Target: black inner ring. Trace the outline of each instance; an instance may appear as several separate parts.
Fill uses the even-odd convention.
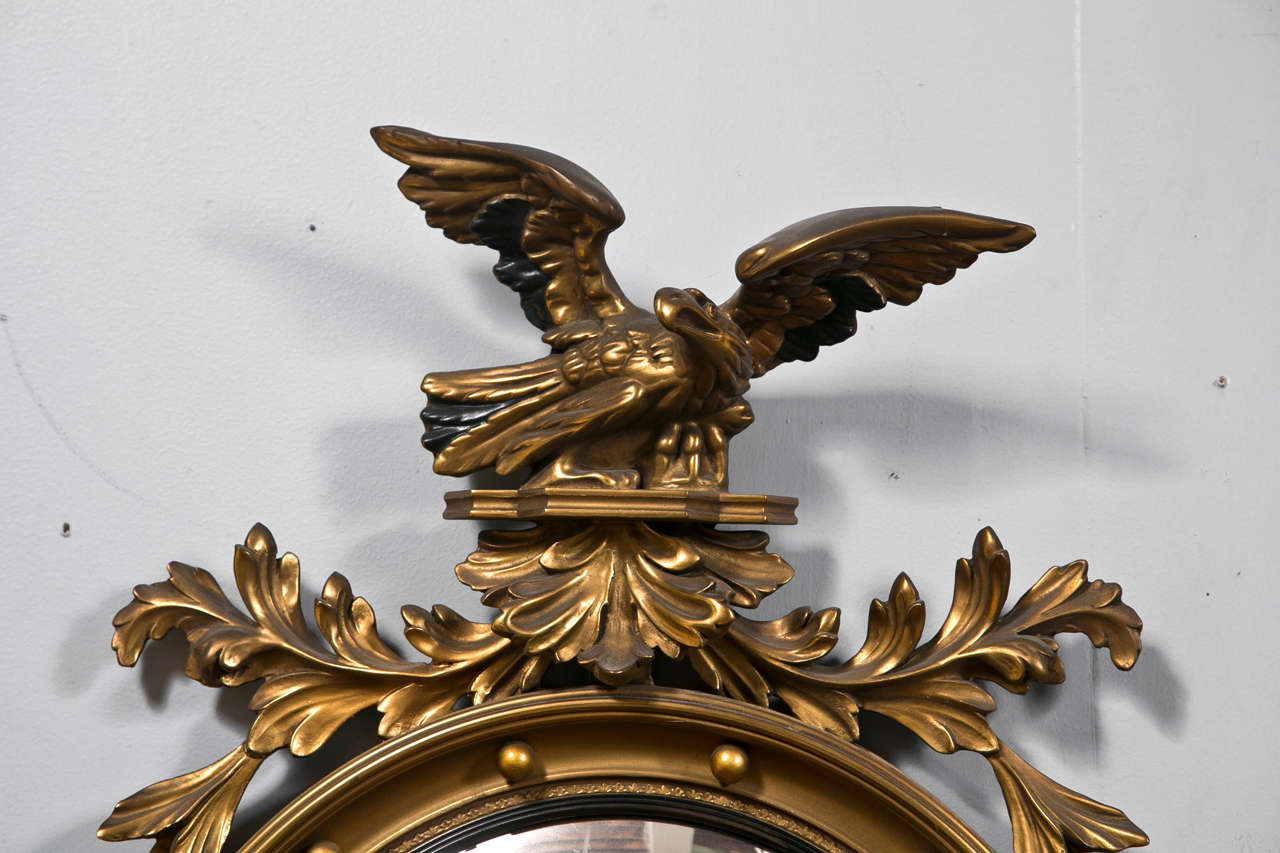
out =
[[[521,804],[485,816],[445,832],[412,849],[411,853],[456,853],[492,838],[531,829],[576,821],[627,818],[652,820],[699,828],[711,829],[777,853],[823,853],[810,843],[764,821],[704,802],[642,794],[603,794],[571,796]]]

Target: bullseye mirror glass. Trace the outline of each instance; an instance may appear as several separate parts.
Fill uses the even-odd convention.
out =
[[[599,819],[557,824],[506,834],[485,840],[468,847],[458,849],[458,853],[778,853],[754,841],[705,827],[688,826],[674,823],[639,819]]]

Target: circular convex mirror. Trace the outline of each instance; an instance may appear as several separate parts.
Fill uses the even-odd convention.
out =
[[[458,853],[781,853],[788,848],[796,849],[794,839],[785,847],[765,846],[770,843],[764,839],[744,837],[743,826],[735,827],[733,834],[714,828],[635,818],[600,818],[561,823],[507,833],[473,843],[458,840],[452,849]],[[435,844],[426,844],[413,853],[426,853],[443,849]]]
[[[818,848],[769,822],[704,803],[649,796],[615,796],[571,797],[533,803],[471,822],[414,847],[404,849],[406,853],[822,853]]]

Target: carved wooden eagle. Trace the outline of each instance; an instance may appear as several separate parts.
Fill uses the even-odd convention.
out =
[[[985,251],[1008,252],[1021,248],[1036,236],[1027,225],[936,207],[870,207],[831,212],[793,224],[744,251],[735,264],[741,287],[719,307],[697,289],[661,288],[654,297],[652,314],[626,298],[604,260],[604,241],[625,219],[619,203],[595,177],[562,157],[525,146],[444,138],[408,128],[388,126],[371,130],[380,149],[410,167],[398,183],[404,195],[425,210],[427,223],[457,242],[482,244],[498,252],[494,276],[519,295],[525,316],[542,331],[550,355],[517,365],[427,374],[422,384],[429,401],[422,414],[425,447],[435,454],[434,471],[458,476],[491,466],[504,475],[529,464],[537,467],[526,488],[556,485],[704,489],[725,489],[727,442],[754,419],[744,395],[749,382],[785,362],[813,360],[821,347],[845,341],[856,332],[856,313],[915,302],[926,283],[943,284]]]

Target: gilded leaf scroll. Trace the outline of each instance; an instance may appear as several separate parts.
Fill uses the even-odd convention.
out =
[[[479,549],[457,568],[460,580],[484,594],[483,602],[502,611],[493,623],[495,633],[523,641],[529,653],[552,653],[559,662],[576,659],[604,684],[617,685],[645,678],[655,649],[675,659],[685,648],[698,648],[725,632],[736,616],[729,605],[754,608],[761,599],[792,578],[793,570],[780,558],[764,551],[769,538],[759,531],[724,531],[708,525],[685,525],[666,533],[640,521],[579,523],[545,523],[526,530],[483,532]]]
[[[248,614],[232,605],[208,571],[171,562],[168,580],[135,588],[133,601],[116,615],[113,646],[122,665],[135,664],[147,641],[180,629],[191,643],[185,674],[210,686],[232,686],[262,680],[250,703],[257,715],[243,743],[208,767],[149,786],[121,802],[98,832],[103,839],[156,838],[156,852],[217,853],[224,842],[241,795],[263,758],[281,748],[302,756],[319,748],[344,722],[366,707],[379,710],[381,736],[397,736],[451,711],[461,700],[476,704],[536,689],[550,663],[575,660],[606,686],[653,679],[649,665],[656,651],[687,660],[711,689],[766,707],[775,696],[800,720],[856,742],[862,710],[893,718],[938,752],[977,751],[990,761],[1009,809],[1016,853],[1116,851],[1148,842],[1122,812],[1064,787],[1042,775],[999,740],[986,719],[996,705],[984,681],[1021,694],[1031,682],[1060,683],[1065,676],[1055,634],[1081,632],[1125,670],[1139,655],[1141,622],[1114,584],[1089,579],[1083,560],[1050,569],[1005,613],[1011,573],[1008,555],[989,527],[978,534],[970,558],[957,561],[952,605],[937,635],[921,643],[926,608],[908,577],[899,574],[886,599],[871,602],[865,644],[843,663],[825,660],[838,642],[839,611],[801,608],[769,622],[746,619],[732,607],[752,608],[793,575],[790,566],[766,550],[765,534],[690,523],[651,524],[635,520],[548,520],[527,529],[484,532],[477,550],[457,567],[458,576],[500,611],[490,624],[471,622],[445,607],[402,607],[406,638],[428,661],[406,662],[379,638],[372,610],[339,573],[331,575],[315,605],[316,634],[305,623],[299,602],[299,563],[292,553],[279,554],[270,533],[259,524],[235,550],[234,575]]]
[[[1084,560],[1050,569],[1002,616],[1010,581],[1010,560],[993,531],[987,527],[976,536],[971,558],[957,561],[952,607],[937,635],[921,645],[925,608],[909,578],[899,574],[887,599],[871,603],[866,642],[849,660],[835,665],[821,660],[836,646],[839,611],[801,608],[777,620],[761,622],[739,617],[722,638],[705,648],[687,651],[695,667],[707,683],[737,698],[763,705],[776,694],[799,719],[856,741],[859,735],[858,713],[865,709],[894,719],[939,753],[964,749],[981,753],[991,762],[1010,811],[1017,853],[1056,851],[1115,851],[1147,843],[1146,836],[1119,811],[1061,786],[1036,771],[996,737],[985,716],[995,709],[995,700],[979,682],[990,682],[1016,693],[1025,693],[1031,681],[1060,684],[1066,677],[1054,635],[1065,632],[1083,633],[1098,647],[1107,647],[1117,668],[1131,669],[1139,655],[1141,620],[1122,600],[1119,586],[1088,578]]]
[[[235,579],[249,616],[233,606],[208,571],[171,562],[167,581],[135,587],[134,600],[117,614],[112,644],[122,665],[134,665],[148,639],[159,639],[173,629],[182,630],[191,645],[185,674],[209,686],[234,686],[262,679],[249,704],[257,715],[243,744],[206,768],[149,786],[118,804],[98,833],[104,840],[155,837],[155,850],[176,853],[215,853],[220,850],[243,790],[264,757],[282,747],[299,756],[315,752],[348,718],[371,706],[380,712],[379,734],[388,738],[406,732],[450,711],[464,696],[476,703],[528,689],[540,679],[550,656],[529,654],[485,625],[468,621],[447,608],[403,608],[407,639],[433,659],[429,664],[404,661],[378,638],[373,613],[365,599],[354,597],[344,576],[332,574],[314,608],[319,637],[306,626],[299,603],[299,562],[291,552],[280,555],[268,529],[257,524],[234,554]]]

